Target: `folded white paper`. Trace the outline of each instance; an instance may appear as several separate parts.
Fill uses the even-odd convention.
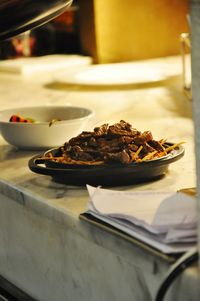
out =
[[[168,229],[172,227],[175,228],[177,227],[181,229],[195,227],[197,223],[196,205],[196,201],[195,198],[189,196],[183,193],[179,192],[167,198],[164,198],[155,214],[152,226],[161,229],[164,231],[168,231]]]
[[[92,59],[90,57],[78,55],[64,55],[54,54],[50,55],[35,57],[26,57],[13,59],[3,60],[0,61],[0,71],[25,75],[29,75],[37,73],[45,72],[49,72],[59,70],[67,70],[72,68],[84,66],[88,65],[92,63]]]
[[[88,205],[87,212],[97,218],[133,236],[166,253],[172,253],[183,252],[189,249],[197,240],[197,226],[196,203],[196,199],[180,192],[146,191],[140,191],[132,192],[103,189],[99,187],[94,187],[87,185],[87,187],[90,198]]]

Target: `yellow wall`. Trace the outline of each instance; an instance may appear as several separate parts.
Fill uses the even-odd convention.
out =
[[[186,16],[188,13],[189,0],[94,0],[95,21],[95,25],[97,49],[97,55],[100,63],[117,62],[121,61],[134,60],[172,55],[180,53],[180,47],[179,36],[181,32],[188,31],[188,26]]]

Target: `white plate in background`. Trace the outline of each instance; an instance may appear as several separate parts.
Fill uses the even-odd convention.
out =
[[[89,85],[119,85],[136,84],[151,83],[166,80],[170,75],[168,71],[167,73],[165,68],[161,68],[156,65],[152,64],[145,64],[144,61],[142,63],[134,62],[123,63],[105,64],[101,64],[85,66],[75,70],[70,71],[69,69],[61,72],[54,76],[54,81],[68,84]],[[181,73],[176,70],[171,75],[176,75]]]

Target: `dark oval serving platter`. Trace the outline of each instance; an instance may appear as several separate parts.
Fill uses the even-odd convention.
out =
[[[69,185],[73,185],[80,186],[88,184],[92,185],[113,186],[129,185],[154,180],[163,177],[167,173],[169,165],[170,164],[180,159],[184,154],[184,150],[183,146],[179,145],[167,155],[161,158],[138,163],[134,163],[126,165],[120,164],[89,165],[69,165],[65,163],[60,163],[50,160],[45,160],[44,157],[51,153],[54,157],[58,157],[61,155],[60,148],[57,148],[49,150],[43,154],[37,155],[31,158],[28,163],[30,170],[36,173],[51,176],[55,182],[63,183]],[[167,146],[173,145],[173,143],[167,143]]]

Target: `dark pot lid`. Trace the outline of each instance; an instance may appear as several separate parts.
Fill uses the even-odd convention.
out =
[[[65,11],[70,4],[71,6],[72,0],[0,0],[0,40],[5,40],[31,29],[39,26],[53,19]]]

